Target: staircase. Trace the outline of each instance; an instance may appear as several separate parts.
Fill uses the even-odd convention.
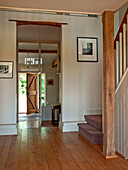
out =
[[[115,76],[116,81],[115,98],[115,138],[116,150],[121,154],[127,159],[128,159],[128,135],[127,131],[128,127],[128,9],[127,9],[120,27],[114,43],[115,49],[115,62],[116,60],[115,67]]]
[[[82,136],[86,138],[90,141],[95,144],[103,144],[103,140],[102,125],[102,115],[86,115],[84,116],[86,121],[88,122],[86,123],[80,123],[78,124],[79,128],[79,132]]]
[[[116,79],[115,94],[116,98],[115,103],[116,105],[115,110],[115,129],[116,141],[115,139],[116,145],[116,150],[123,155],[128,159],[128,135],[127,131],[128,127],[128,9],[127,9],[120,27],[117,35],[114,42],[115,52],[115,81]],[[78,124],[79,128],[79,133],[90,141],[95,144],[103,144],[102,122],[102,116],[100,115],[88,115],[84,117],[86,118],[84,119],[88,122],[86,123],[80,123]]]

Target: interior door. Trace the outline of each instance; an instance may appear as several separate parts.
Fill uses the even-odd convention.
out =
[[[29,114],[37,112],[37,74],[27,73],[27,114]]]

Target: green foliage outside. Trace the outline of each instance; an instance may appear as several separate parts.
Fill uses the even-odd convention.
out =
[[[26,74],[19,74],[19,90],[20,94],[25,94],[26,96],[27,87]],[[43,73],[41,76],[41,86],[42,84],[41,93],[41,100],[42,98],[41,103],[43,107],[44,105],[44,101],[45,103],[44,99],[45,95],[45,76]],[[38,88],[39,86],[39,74],[37,77],[38,82],[37,80],[38,84]]]
[[[45,75],[43,73],[41,76],[41,87],[42,85],[41,92],[41,97],[42,101],[41,99],[42,106],[44,106],[44,101],[45,103],[44,99],[45,95],[45,88],[44,90],[45,84]]]
[[[19,90],[20,94],[26,94],[27,87],[26,82],[26,74],[19,74]]]

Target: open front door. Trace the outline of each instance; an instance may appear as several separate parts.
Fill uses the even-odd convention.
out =
[[[37,74],[33,74],[27,73],[27,114],[29,114],[37,112]]]

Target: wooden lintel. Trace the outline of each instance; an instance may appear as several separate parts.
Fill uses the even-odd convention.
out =
[[[103,152],[107,159],[108,157],[110,158],[115,157],[116,153],[115,155],[115,80],[114,57],[114,12],[112,11],[105,11],[102,16],[103,26],[103,104],[104,130],[104,137],[103,148]]]
[[[57,66],[58,62],[58,57],[53,61],[52,66],[53,67]]]
[[[11,19],[8,21],[16,22],[17,26],[24,25],[44,25],[56,27],[61,27],[61,25],[67,25],[67,23],[59,23],[55,22],[43,21],[31,21],[19,20],[15,20]]]
[[[39,50],[35,50],[31,49],[32,50],[28,49],[18,49],[18,52],[21,53],[39,53]],[[41,50],[41,53],[56,54],[57,54],[57,50]]]

